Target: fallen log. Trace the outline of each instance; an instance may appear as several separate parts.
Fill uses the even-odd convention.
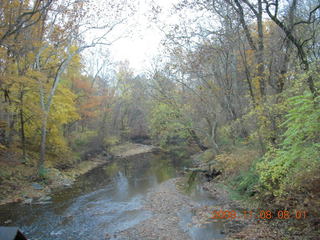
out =
[[[194,168],[186,168],[185,166],[184,170],[187,171],[188,171],[192,172],[192,176],[193,175],[197,173],[201,173],[204,174],[204,175],[207,179],[209,181],[222,174],[221,170],[211,169],[213,170],[208,169]]]

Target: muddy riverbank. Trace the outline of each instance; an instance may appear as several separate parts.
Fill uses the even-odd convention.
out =
[[[14,203],[1,206],[0,225],[13,226],[19,226],[30,240],[41,239],[53,240],[60,239],[87,239],[96,240],[107,239],[118,240],[139,239],[143,240],[166,239],[174,240],[184,239],[201,240],[224,239],[282,239],[266,221],[259,221],[251,219],[213,219],[212,211],[227,210],[238,210],[240,215],[241,206],[238,202],[230,200],[228,193],[214,181],[207,183],[201,181],[193,185],[189,183],[187,175],[181,175],[185,166],[190,166],[191,162],[187,159],[176,159],[169,155],[161,153],[141,153],[141,149],[134,151],[135,145],[130,144],[126,147],[120,147],[116,148],[120,154],[126,152],[125,156],[109,163],[97,160],[97,164],[101,164],[90,171],[77,177],[75,181],[71,182],[68,188],[63,188],[50,194],[50,198],[43,198],[43,204],[38,204],[37,199],[29,204],[20,204]],[[136,153],[129,156],[128,152]]]
[[[112,163],[103,165],[79,177],[71,187],[50,194],[52,199],[44,204],[10,204],[0,207],[1,214],[0,219],[0,224],[8,226],[19,226],[29,239],[33,240],[38,239],[54,240],[59,239],[89,239],[93,240],[110,239],[116,240],[127,239],[187,239],[200,240],[221,239],[225,237],[223,223],[218,221],[202,224],[197,219],[197,209],[201,209],[211,205],[217,205],[216,201],[209,196],[202,188],[196,187],[187,193],[183,191],[185,182],[183,178],[179,177],[185,166],[189,164],[188,159],[176,159],[169,155],[161,153],[134,154],[134,156],[118,159]]]
[[[152,213],[152,217],[131,228],[124,231],[119,234],[120,239],[158,239],[191,239],[187,232],[182,229],[179,225],[180,219],[178,215],[179,211],[188,209],[189,211],[198,204],[191,199],[191,198],[178,192],[176,188],[176,183],[177,179],[170,179],[153,189],[148,193],[144,202],[144,209]]]
[[[189,239],[209,240],[218,239],[227,239],[231,240],[240,239],[282,239],[281,234],[270,226],[267,221],[262,221],[243,217],[240,203],[229,199],[227,191],[220,187],[214,182],[208,183],[201,183],[198,187],[204,190],[212,200],[202,203],[193,199],[192,196],[186,194],[184,190],[187,184],[187,179],[183,177],[178,177],[167,181],[161,184],[149,192],[144,202],[144,208],[152,213],[152,217],[120,233],[116,238],[125,240],[134,239],[136,240],[141,239],[147,240],[164,239],[180,240]],[[238,219],[212,219],[214,211],[226,210],[230,210],[237,209]],[[203,231],[199,234],[198,229],[207,229],[207,231]],[[191,214],[182,214],[187,212]]]
[[[26,173],[26,176],[7,177],[1,182],[0,187],[1,192],[0,195],[0,205],[17,202],[29,204],[36,203],[42,203],[49,200],[51,192],[57,189],[65,187],[70,187],[78,177],[102,165],[104,165],[113,161],[112,159],[118,157],[128,157],[154,151],[156,148],[152,146],[140,144],[126,143],[112,147],[107,155],[105,152],[89,159],[81,162],[65,170],[59,170],[53,167],[48,167],[45,181],[37,182],[31,179],[35,177],[31,175],[33,171],[31,166],[20,164],[21,172]],[[14,174],[14,169],[12,171]],[[28,172],[30,173],[28,177]]]

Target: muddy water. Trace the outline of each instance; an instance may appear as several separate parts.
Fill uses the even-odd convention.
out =
[[[184,162],[176,160],[166,155],[149,153],[115,161],[113,164],[100,167],[79,178],[75,184],[70,188],[60,190],[52,195],[52,200],[45,204],[33,204],[29,205],[15,204],[9,204],[4,206],[0,206],[0,225],[4,225],[5,221],[11,223],[6,225],[19,226],[28,238],[32,240],[39,239],[53,240],[54,239],[83,239],[98,240],[111,238],[117,239],[117,232],[127,229],[151,217],[153,213],[143,210],[143,201],[146,194],[149,190],[164,181],[176,176],[178,170],[184,166],[188,165],[188,161]],[[179,225],[184,231],[188,232],[192,239],[201,239],[203,240],[223,237],[220,233],[222,226],[218,225],[209,225],[203,228],[190,227],[190,224],[192,216],[192,212],[179,212],[179,216],[181,220]],[[215,204],[209,197],[199,189],[195,188],[191,193],[194,199],[202,204]]]

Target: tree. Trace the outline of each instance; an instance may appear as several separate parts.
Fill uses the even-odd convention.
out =
[[[297,53],[301,63],[302,69],[308,73],[310,69],[310,62],[312,61],[309,53],[310,49],[308,45],[309,41],[313,45],[312,48],[316,47],[315,45],[316,39],[319,33],[319,29],[315,26],[318,26],[320,20],[317,14],[320,10],[320,5],[318,1],[314,1],[309,9],[307,9],[307,16],[296,17],[296,13],[298,4],[297,0],[292,0],[289,6],[288,12],[287,21],[279,19],[281,18],[279,11],[280,5],[280,1],[272,1],[264,0],[266,7],[266,11],[271,20],[275,22],[280,29],[284,32],[286,36],[292,43],[296,47]],[[307,83],[310,90],[314,97],[317,97],[319,93],[315,85],[314,80],[312,75],[307,76]],[[297,29],[302,25],[311,27],[310,35],[306,38],[303,36],[306,32],[302,35],[297,34]],[[306,3],[305,6],[309,6]],[[315,57],[318,58],[317,54]]]
[[[53,0],[39,0],[28,2],[30,1],[19,1],[13,0],[15,1],[4,1],[0,3],[0,9],[2,9],[0,17],[2,22],[0,25],[0,46],[9,47],[11,43],[6,43],[10,37],[15,36],[15,38],[25,30],[39,22],[46,14],[53,2]]]
[[[120,37],[108,40],[107,38],[113,30],[127,19],[126,15],[121,16],[123,8],[120,1],[119,5],[112,5],[110,8],[110,16],[108,23],[100,23],[102,21],[92,22],[93,19],[88,20],[85,13],[86,7],[83,2],[75,1],[68,2],[54,5],[48,15],[48,21],[43,21],[43,31],[40,39],[47,39],[48,42],[37,48],[35,56],[34,71],[38,72],[34,75],[34,79],[38,82],[40,98],[40,103],[42,111],[41,143],[40,150],[40,155],[38,167],[39,174],[43,168],[45,158],[47,131],[47,125],[50,111],[57,88],[64,74],[73,58],[85,50],[100,45],[109,45]],[[97,35],[87,43],[82,38],[87,34],[97,33],[99,30],[99,34]],[[47,88],[45,82],[51,81],[51,87]],[[47,68],[47,63],[51,63],[51,68]],[[93,7],[91,4],[87,6]]]

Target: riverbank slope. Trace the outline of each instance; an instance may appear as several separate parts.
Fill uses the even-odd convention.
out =
[[[36,172],[34,164],[22,163],[17,160],[14,155],[11,158],[0,161],[0,167],[5,174],[0,176],[0,205],[1,205],[13,202],[31,203],[36,201],[38,202],[47,201],[51,192],[55,189],[63,187],[67,187],[71,186],[78,176],[82,175],[99,166],[113,161],[113,157],[127,157],[135,155],[154,151],[156,148],[152,146],[140,144],[128,143],[124,143],[111,147],[107,154],[103,152],[94,157],[76,164],[69,168],[64,170],[58,169],[54,167],[46,167],[46,178],[41,182],[34,180]]]

